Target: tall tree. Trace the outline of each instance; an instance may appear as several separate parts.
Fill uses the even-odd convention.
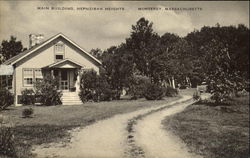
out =
[[[196,65],[193,70],[199,74],[204,74],[201,78],[204,78],[206,75],[203,73],[207,68],[207,64],[211,61],[205,59],[208,52],[203,49],[213,41],[218,41],[228,49],[227,54],[231,59],[230,64],[234,65],[235,69],[241,72],[241,76],[245,78],[249,78],[249,29],[245,26],[240,24],[238,27],[232,26],[225,26],[221,27],[218,23],[215,27],[210,27],[206,26],[202,27],[200,31],[196,30],[188,34],[185,38],[188,42],[191,48],[191,52],[192,56],[196,58],[195,61]],[[216,55],[216,51],[210,51],[209,53]]]
[[[2,63],[7,60],[23,51],[23,46],[21,42],[22,41],[17,41],[16,37],[12,36],[11,36],[9,41],[5,40],[2,41],[0,48],[0,56],[2,56],[0,62],[1,63]]]
[[[240,71],[238,71],[234,64],[234,62],[229,55],[228,56],[229,52],[228,46],[219,41],[215,40],[213,40],[207,44],[203,49],[206,53],[206,60],[209,61],[206,65],[206,69],[205,73],[206,75],[206,79],[208,83],[209,89],[212,94],[212,99],[213,99],[217,102],[221,102],[225,100],[225,99],[233,94],[246,87],[245,86],[246,80],[242,76]]]
[[[116,90],[118,96],[119,94],[123,88],[127,86],[129,77],[132,75],[133,71],[133,56],[130,55],[127,50],[125,44],[121,44],[121,45],[117,47],[113,46],[108,49],[105,51],[104,52],[102,56],[103,66],[108,79],[109,84],[111,85],[114,90]]]
[[[195,31],[189,34],[188,34],[186,38],[192,48],[192,54],[197,58],[196,65],[194,69],[198,70],[197,67],[199,67],[201,75],[203,73],[210,88],[210,92],[213,94],[213,98],[218,102],[233,94],[233,93],[246,87],[245,84],[249,77],[249,29],[243,25],[238,25],[238,27],[232,26],[221,26],[217,24],[215,27],[209,27],[205,26],[199,31]]]
[[[150,71],[150,67],[152,60],[153,57],[158,56],[156,55],[160,52],[159,50],[160,46],[159,48],[160,43],[159,42],[160,38],[157,33],[156,34],[153,30],[153,23],[148,21],[144,18],[142,18],[137,21],[136,25],[132,25],[132,31],[130,37],[126,40],[126,44],[129,51],[133,56],[136,67],[141,73],[143,75],[150,77],[152,77],[152,71]]]

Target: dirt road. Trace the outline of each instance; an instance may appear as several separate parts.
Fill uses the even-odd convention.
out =
[[[138,120],[137,124],[135,126],[135,133],[134,135],[136,144],[142,148],[145,156],[146,155],[147,158],[199,158],[200,156],[195,155],[188,152],[188,150],[185,145],[181,141],[181,140],[170,132],[166,131],[163,127],[161,123],[161,122],[165,117],[182,111],[186,106],[190,105],[193,101],[187,101],[189,102],[181,103],[179,104],[170,108],[167,108],[158,112],[149,115],[145,117],[141,120]]]
[[[181,145],[178,140],[172,139],[173,137],[170,135],[166,135],[160,127],[161,121],[164,117],[164,115],[168,115],[182,110],[185,108],[186,104],[177,104],[189,100],[190,100],[191,96],[183,96],[181,99],[161,106],[144,109],[129,113],[125,114],[117,115],[111,118],[104,120],[98,122],[94,124],[81,129],[77,129],[71,132],[72,136],[71,142],[65,146],[61,143],[53,144],[49,144],[49,147],[39,146],[34,148],[33,152],[39,156],[36,157],[59,157],[72,158],[76,157],[87,158],[110,158],[135,157],[130,154],[131,142],[138,145],[142,147],[141,151],[145,152],[144,157],[157,157],[163,154],[167,156],[169,152],[171,153],[170,157],[173,158],[171,155],[176,155],[173,153],[178,153],[180,156]],[[138,120],[138,124],[135,129],[133,137],[135,141],[128,141],[128,138],[131,138],[128,128],[129,121],[134,118],[140,118],[137,116],[143,116],[147,116],[141,121]],[[186,157],[186,151],[182,156],[182,158]],[[169,107],[165,110],[162,108]],[[135,155],[136,158],[139,155]],[[156,128],[153,130],[149,129]]]

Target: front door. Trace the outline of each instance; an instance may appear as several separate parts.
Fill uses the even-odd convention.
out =
[[[69,79],[68,75],[69,77],[68,72],[67,70],[61,70],[61,79],[60,84],[61,90],[69,90],[69,82],[68,77]]]

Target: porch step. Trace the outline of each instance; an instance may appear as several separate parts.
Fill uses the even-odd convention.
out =
[[[62,96],[63,99],[69,99],[74,98],[75,99],[79,98],[79,96]]]
[[[63,92],[62,98],[61,98],[63,106],[64,105],[73,105],[82,104],[82,102],[79,97],[77,92]]]
[[[82,104],[81,100],[80,102],[63,102],[62,105],[81,105]]]

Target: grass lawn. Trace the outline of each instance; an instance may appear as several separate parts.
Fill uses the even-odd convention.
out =
[[[246,97],[234,98],[229,101],[229,105],[213,105],[197,103],[192,105],[187,108],[182,112],[172,116],[168,117],[162,122],[167,129],[172,131],[182,139],[186,143],[192,153],[193,152],[203,155],[204,158],[249,158],[249,96],[244,96]]]
[[[180,97],[173,97],[171,98],[165,98],[164,100],[154,101],[148,101],[144,99],[134,100],[120,100],[116,101],[95,103],[93,102],[89,102],[82,105],[48,106],[31,106],[34,110],[34,115],[30,118],[22,118],[22,110],[28,107],[27,106],[17,107],[10,107],[6,110],[0,112],[0,114],[8,117],[7,121],[13,124],[15,140],[19,157],[32,157],[30,150],[32,145],[36,145],[46,143],[61,141],[68,141],[70,137],[68,130],[78,127],[83,127],[92,124],[96,121],[111,117],[117,114],[127,113],[144,108],[154,106],[158,106],[175,100]]]

